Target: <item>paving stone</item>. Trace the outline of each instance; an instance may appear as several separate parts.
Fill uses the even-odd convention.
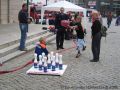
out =
[[[63,75],[64,76],[59,76],[39,75],[28,75],[27,76],[26,71],[32,66],[30,65],[18,71],[12,73],[1,75],[0,76],[0,89],[3,90],[11,90],[9,89],[16,90],[120,90],[120,59],[119,61],[120,55],[120,47],[119,49],[120,41],[119,43],[120,38],[120,36],[119,38],[120,32],[119,27],[115,27],[114,25],[115,19],[112,23],[112,25],[108,31],[108,33],[113,31],[117,33],[111,33],[107,36],[106,41],[103,37],[101,44],[101,48],[100,61],[98,62],[91,62],[88,60],[92,59],[91,44],[90,23],[88,23],[88,28],[87,26],[88,33],[86,37],[87,43],[87,47],[86,51],[84,51],[80,57],[80,58],[75,59],[76,52],[75,48],[71,49],[67,51],[63,52],[63,63],[67,64],[69,66]],[[33,58],[33,51],[26,54],[25,55],[12,60],[11,61],[6,63],[1,67],[0,66],[0,70],[10,70],[15,67],[23,65],[26,61],[27,62]],[[52,42],[47,46],[50,52],[51,51],[56,51],[56,48],[55,41]],[[71,47],[72,45],[72,41],[65,41],[64,47],[67,48]],[[104,19],[104,24],[106,21],[106,19]]]

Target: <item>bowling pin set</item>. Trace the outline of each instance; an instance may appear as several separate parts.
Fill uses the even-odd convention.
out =
[[[49,70],[54,71],[59,70],[63,70],[62,56],[63,55],[59,55],[57,52],[54,56],[54,52],[52,52],[49,54],[48,55],[46,58],[45,53],[42,53],[42,55],[39,55],[39,62],[37,59],[37,54],[34,54],[35,59],[34,57],[34,63],[33,64],[34,68],[39,69],[41,71],[48,72]]]

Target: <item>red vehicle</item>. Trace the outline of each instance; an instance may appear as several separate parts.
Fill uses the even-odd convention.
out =
[[[31,6],[33,7],[30,7],[30,17],[32,17],[35,23],[38,24],[39,22],[39,20],[41,16],[40,15],[36,10],[35,6]]]

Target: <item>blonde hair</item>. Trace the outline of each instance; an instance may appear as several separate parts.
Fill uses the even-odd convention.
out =
[[[97,19],[99,18],[99,13],[97,11],[93,11],[91,15],[92,15],[92,18]]]

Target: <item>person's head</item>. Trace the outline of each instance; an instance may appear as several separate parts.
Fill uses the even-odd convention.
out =
[[[46,42],[44,38],[42,36],[39,40],[40,43],[42,44],[46,44]]]
[[[82,21],[82,17],[80,16],[76,16],[75,21],[77,22],[81,22]]]
[[[62,6],[60,9],[61,14],[62,13],[64,13],[64,8]]]
[[[110,12],[109,10],[108,14],[112,14],[111,10]]]
[[[92,16],[92,20],[93,22],[98,19],[99,19],[99,13],[97,11],[93,11],[91,15]]]
[[[27,4],[25,2],[22,6],[22,10],[25,11],[27,11]]]

